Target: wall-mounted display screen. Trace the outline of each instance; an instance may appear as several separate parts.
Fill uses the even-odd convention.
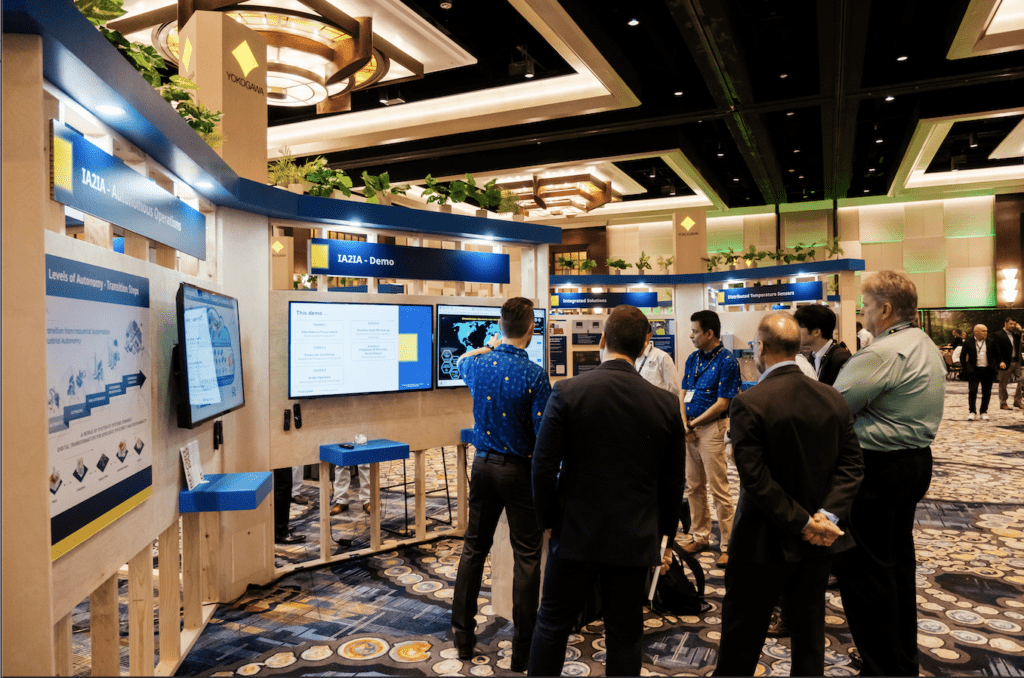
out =
[[[412,305],[294,301],[289,303],[289,399],[344,395],[431,390],[433,378],[433,328],[432,307],[428,305]]]
[[[184,428],[193,428],[204,422],[244,406],[244,396],[238,301],[234,298],[182,283],[176,297],[178,332],[179,367],[182,378],[181,397],[178,404],[178,426]]]
[[[500,307],[437,305],[438,346],[438,363],[437,384],[439,388],[466,386],[461,378],[457,366],[458,358],[470,350],[482,347],[495,334],[499,332]],[[534,308],[534,338],[526,350],[531,360],[542,367],[546,365],[545,350],[546,310]]]

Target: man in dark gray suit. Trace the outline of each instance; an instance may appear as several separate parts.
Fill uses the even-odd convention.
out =
[[[651,567],[658,564],[661,537],[675,536],[685,475],[685,441],[679,401],[675,395],[650,384],[633,367],[643,348],[649,324],[645,316],[634,306],[619,306],[609,315],[600,344],[602,363],[596,370],[556,383],[543,415],[532,463],[534,501],[542,527],[551,531],[542,600],[535,629],[529,663],[529,675],[558,676],[562,671],[568,635],[582,608],[598,585],[602,596],[607,646],[607,675],[640,675],[644,580]]]
[[[733,399],[730,409],[732,446],[741,488],[730,545],[730,559],[726,570],[719,661],[714,675],[754,675],[774,604],[782,592],[784,610],[792,635],[792,675],[823,675],[825,598],[832,553],[852,547],[852,540],[836,525],[847,519],[863,475],[863,458],[854,430],[854,416],[837,390],[805,376],[794,361],[802,337],[796,320],[788,313],[776,313],[763,318],[758,328],[759,362],[765,371],[757,385]]]

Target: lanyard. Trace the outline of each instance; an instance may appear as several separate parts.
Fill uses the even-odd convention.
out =
[[[643,370],[650,356],[653,351],[649,348],[645,356],[643,361],[640,366],[637,370],[638,373],[642,373]]]
[[[722,348],[720,343],[713,351],[707,365],[705,365],[703,370],[699,370],[700,362],[700,357],[699,354],[695,363],[694,387],[697,388],[699,380],[703,375],[711,366]]]

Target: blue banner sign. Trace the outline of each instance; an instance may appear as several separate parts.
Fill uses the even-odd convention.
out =
[[[652,342],[655,347],[667,353],[672,360],[675,361],[675,335],[654,335],[652,338]]]
[[[566,376],[567,366],[567,356],[568,356],[566,336],[563,335],[549,337],[549,376]]]
[[[630,305],[638,307],[658,307],[657,292],[597,293],[560,293],[551,295],[551,310],[560,309],[585,308],[589,309],[596,308],[613,308],[620,305]]]
[[[84,137],[56,120],[51,120],[52,128],[51,160],[53,200],[114,224],[202,260],[206,259],[206,217],[156,184],[93,144]]]
[[[821,281],[804,282],[766,286],[737,288],[720,290],[717,294],[717,305],[768,304],[801,301],[819,300],[824,298],[824,287]]]
[[[573,339],[573,345],[580,345],[589,346],[587,345],[598,346],[600,343],[601,333],[575,333],[572,335]]]
[[[311,239],[309,249],[310,274],[348,277],[368,277],[506,284],[510,282],[510,261],[508,255],[419,247],[413,247],[328,239]]]

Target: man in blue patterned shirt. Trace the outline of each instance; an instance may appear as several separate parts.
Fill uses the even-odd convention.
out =
[[[740,382],[738,361],[720,341],[721,325],[718,315],[712,311],[702,310],[691,315],[691,339],[698,350],[688,355],[682,383],[682,395],[685,405],[683,418],[687,441],[686,488],[683,499],[688,501],[691,517],[690,541],[682,547],[693,554],[708,548],[712,522],[706,493],[709,485],[714,498],[721,537],[718,565],[723,567],[728,561],[727,550],[734,517],[735,502],[730,493],[727,475],[727,463],[724,436],[728,426],[727,418],[731,399],[739,392]]]
[[[474,436],[477,453],[473,464],[469,503],[469,516],[453,599],[452,630],[459,659],[471,659],[474,654],[477,602],[484,566],[502,510],[506,511],[515,563],[513,578],[513,614],[514,630],[511,666],[513,671],[525,671],[538,610],[542,535],[534,507],[531,480],[531,459],[542,416],[551,390],[549,380],[542,367],[530,360],[525,350],[533,339],[534,317],[532,301],[521,297],[506,300],[501,310],[500,335],[493,336],[485,347],[467,352],[459,360],[458,367],[473,396]]]

